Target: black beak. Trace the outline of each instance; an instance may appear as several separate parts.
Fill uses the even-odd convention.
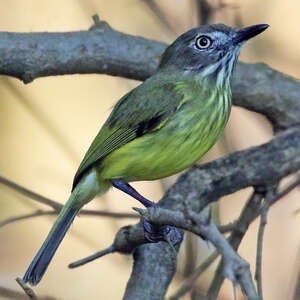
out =
[[[259,34],[268,28],[270,26],[267,24],[257,24],[259,25],[248,26],[250,27],[243,28],[237,31],[236,35],[233,39],[233,43],[236,44],[246,41],[255,36]]]

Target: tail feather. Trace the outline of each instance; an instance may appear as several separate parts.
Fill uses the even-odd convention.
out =
[[[32,285],[36,285],[39,283],[43,276],[57,249],[78,212],[80,208],[68,206],[62,210],[58,218],[43,244],[28,268],[23,278],[24,281]]]
[[[57,249],[78,212],[82,206],[90,201],[98,194],[102,194],[107,191],[111,184],[110,182],[102,181],[100,186],[98,176],[95,170],[93,169],[83,177],[71,194],[70,197],[59,214],[57,219],[43,244],[28,268],[23,278],[24,281],[29,283],[32,285],[36,285],[39,283],[43,276]]]

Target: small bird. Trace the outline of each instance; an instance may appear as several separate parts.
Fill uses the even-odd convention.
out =
[[[230,79],[242,46],[246,41],[264,31],[270,25],[264,24],[255,25],[241,29],[235,29],[222,24],[195,27],[180,36],[164,51],[156,73],[120,99],[89,148],[74,177],[72,192],[47,237],[22,279],[32,285],[39,284],[53,256],[71,224],[81,208],[96,196],[104,194],[112,186],[130,195],[139,201],[146,207],[155,206],[155,204],[138,193],[129,183],[134,181],[155,180],[175,174],[191,166],[203,156],[215,143],[222,133],[230,115],[231,105],[231,94]]]

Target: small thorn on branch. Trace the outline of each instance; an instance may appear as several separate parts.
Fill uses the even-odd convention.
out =
[[[99,23],[101,22],[98,14],[94,14],[92,17],[93,20],[95,25],[101,24]]]
[[[139,213],[141,217],[144,217],[146,215],[147,211],[147,210],[142,208],[136,207],[132,207],[132,209],[138,213],[138,215]]]
[[[94,25],[93,25],[88,29],[91,30],[98,30],[103,31],[108,29],[112,29],[111,28],[107,22],[105,21],[101,21],[98,14],[94,14],[92,17],[93,21],[94,21]]]
[[[19,284],[29,298],[30,299],[36,299],[36,300],[38,299],[36,295],[32,289],[28,286],[27,286],[23,280],[24,279],[22,279],[18,277],[19,278],[16,278],[17,283]]]

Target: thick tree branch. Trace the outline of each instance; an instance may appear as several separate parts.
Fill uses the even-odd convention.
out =
[[[297,171],[300,167],[300,132],[299,128],[294,128],[284,132],[268,143],[242,151],[237,152],[209,163],[195,167],[180,176],[176,183],[169,189],[163,198],[159,203],[163,207],[182,212],[185,210],[185,205],[194,212],[198,212],[209,203],[223,196],[244,188],[250,186],[258,186],[271,184],[292,173]],[[134,257],[138,262],[133,265],[133,273],[138,275],[131,277],[130,283],[126,289],[130,289],[130,295],[127,291],[124,299],[138,299],[150,277],[155,277],[155,282],[158,281],[161,285],[151,286],[146,290],[150,292],[145,299],[163,299],[167,286],[173,273],[169,270],[175,270],[177,260],[165,257],[165,260],[158,261],[153,257],[159,257],[164,253],[169,253],[170,247],[165,243],[159,243],[159,245],[154,244],[150,245],[144,245],[136,250],[139,254]],[[259,215],[260,211],[257,207],[257,201],[255,196],[245,208],[240,217],[242,221],[235,223],[237,224],[229,239],[230,243],[234,249],[237,249],[244,234],[241,234],[241,231],[245,232],[252,221]],[[282,196],[292,189],[286,188],[283,192],[279,193]],[[272,202],[272,204],[279,199],[276,195]],[[130,231],[132,227],[127,227],[126,230]],[[153,291],[155,296],[150,296]],[[137,258],[142,258],[142,262]],[[160,272],[156,272],[158,267]],[[222,277],[219,282],[223,282]],[[134,281],[138,278],[137,282]]]
[[[166,242],[160,242],[156,244],[144,245],[139,247],[135,250],[133,255],[134,261],[133,269],[124,295],[123,300],[162,300],[171,281],[176,271],[177,259],[172,248]]]
[[[161,55],[167,45],[163,43],[122,33],[111,28],[104,22],[98,22],[89,30],[85,31],[56,33],[18,33],[0,32],[0,74],[16,77],[27,83],[37,78],[46,76],[72,74],[88,74],[92,73],[105,74],[139,80],[144,80],[155,72]],[[300,116],[300,83],[294,79],[274,70],[263,64],[249,64],[239,63],[233,79],[233,103],[238,105],[263,114],[269,119],[276,128],[285,128],[299,124]]]
[[[42,32],[40,33],[20,33],[0,32],[0,74],[12,76],[20,79],[26,83],[30,82],[36,78],[55,75],[78,74],[89,74],[93,73],[114,75],[132,79],[143,80],[155,72],[158,64],[159,58],[166,45],[162,43],[156,42],[140,37],[124,34],[110,28],[106,22],[97,22],[90,30],[84,31],[57,33]]]

